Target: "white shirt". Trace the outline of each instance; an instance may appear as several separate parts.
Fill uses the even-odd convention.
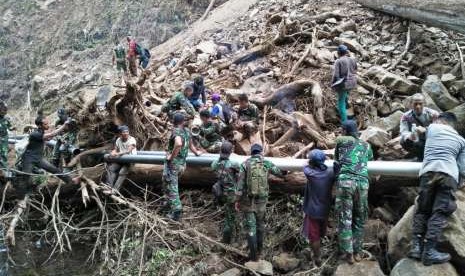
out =
[[[134,149],[128,154],[135,155],[137,154],[136,145],[136,140],[134,137],[130,136],[129,136],[127,140],[125,141],[124,142],[120,136],[116,141],[116,148],[118,152],[127,152],[129,148],[130,144],[134,146]]]

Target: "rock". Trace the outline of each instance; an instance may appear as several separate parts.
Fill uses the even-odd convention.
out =
[[[387,45],[380,47],[380,50],[383,52],[390,52],[394,51],[396,47],[391,45]]]
[[[433,99],[437,106],[443,110],[448,110],[453,108],[459,105],[461,103],[457,99],[450,95],[447,89],[441,82],[437,75],[429,75],[422,86],[422,92],[429,95]]]
[[[257,93],[264,92],[270,92],[274,90],[273,87],[276,83],[276,81],[270,75],[266,74],[259,74],[261,75],[251,77],[246,80],[245,81],[240,90],[244,93],[248,94],[250,98],[250,96],[252,96]]]
[[[415,276],[419,275],[426,276],[440,276],[444,275],[451,276],[457,276],[459,275],[453,266],[449,263],[439,264],[441,265],[424,266],[421,262],[417,261],[407,258],[405,258],[398,262],[392,270],[389,276]]]
[[[454,95],[462,98],[465,99],[465,80],[459,80],[451,83],[449,87],[449,91]]]
[[[240,276],[242,275],[241,271],[237,268],[234,268],[230,269],[218,275],[221,276]]]
[[[216,54],[217,49],[217,45],[211,40],[207,40],[209,41],[203,41],[199,43],[196,47],[196,52],[198,53],[202,53],[211,55]]]
[[[44,83],[46,79],[38,75],[35,75],[32,80],[32,91],[34,92],[38,92],[40,88]]]
[[[452,82],[456,80],[456,76],[452,74],[448,73],[447,74],[443,74],[441,77],[441,82],[447,87],[451,87],[449,86],[453,83]]]
[[[221,273],[221,272],[226,270],[227,268],[224,261],[219,255],[215,254],[210,254],[212,255],[207,256],[205,260],[205,262],[207,266],[207,273],[208,275],[217,273]]]
[[[273,275],[273,267],[271,263],[267,261],[263,260],[259,260],[258,262],[254,262],[250,261],[245,263],[244,266],[251,270],[263,275],[269,275],[269,276]]]
[[[416,84],[421,85],[424,81],[424,80],[415,76],[410,76],[412,75],[408,76],[407,75],[407,80],[408,80]]]
[[[448,224],[443,233],[442,237],[440,238],[439,249],[445,252],[450,253],[452,257],[451,262],[461,275],[465,275],[465,202],[463,199],[465,196],[465,191],[459,190],[456,194],[456,198],[462,198],[462,200],[457,200],[457,210],[448,218]],[[411,206],[409,209],[401,219],[391,230],[388,235],[388,252],[391,259],[395,261],[405,258],[410,249],[410,245],[412,229],[412,221],[414,213],[414,206]]]
[[[336,24],[337,24],[337,20],[334,18],[328,18],[325,22],[325,23]]]
[[[395,137],[398,133],[399,132],[400,120],[403,114],[403,112],[399,110],[386,117],[382,118],[380,118],[373,123],[373,125],[382,129],[383,129],[388,132],[391,132],[392,137]]]
[[[373,214],[371,215],[375,218],[378,218],[385,222],[390,223],[391,223],[395,220],[395,216],[390,211],[383,207],[378,207],[373,210]]]
[[[361,261],[361,262],[350,265],[346,263],[339,265],[336,270],[333,276],[359,276],[363,275],[378,276],[383,276],[385,275],[382,271],[380,267],[378,262],[374,261]]]
[[[412,82],[407,79],[400,76],[392,73],[379,66],[373,66],[367,70],[366,75],[370,77],[374,77],[379,83],[385,85],[395,92],[406,95],[411,95],[420,91],[420,87],[416,84]]]
[[[463,135],[465,135],[465,103],[464,103],[450,110],[449,111],[454,113],[456,116],[458,121],[457,126],[457,130]]]
[[[360,138],[365,141],[370,143],[372,145],[379,148],[383,147],[385,143],[386,143],[391,139],[391,135],[386,131],[385,130],[378,127],[369,126],[366,130],[362,131],[361,130],[361,134]]]
[[[334,38],[334,40],[335,44],[342,44],[346,45],[349,49],[350,51],[359,53],[361,55],[364,57],[368,55],[368,52],[355,40],[347,38],[339,37]]]
[[[300,260],[296,258],[295,258],[290,255],[286,253],[281,253],[280,255],[276,256],[274,256],[272,262],[275,268],[280,271],[286,273],[291,271],[295,269],[299,266],[300,262]]]
[[[370,247],[375,247],[379,245],[377,244],[383,243],[386,241],[388,233],[390,228],[382,221],[378,219],[368,219],[365,224],[364,227],[364,242],[365,246],[367,245]]]

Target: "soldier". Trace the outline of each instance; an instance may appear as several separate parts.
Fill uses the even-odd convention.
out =
[[[188,81],[184,83],[184,87],[183,92],[176,92],[168,101],[163,104],[162,109],[163,112],[167,113],[172,120],[175,113],[179,113],[179,110],[184,110],[187,114],[188,117],[192,118],[195,116],[196,112],[194,108],[188,99],[193,92],[194,86],[192,82]]]
[[[415,155],[419,161],[422,161],[424,153],[426,137],[426,129],[440,113],[423,105],[425,105],[425,97],[420,93],[412,95],[412,109],[404,113],[400,121],[400,129],[401,139],[400,143],[403,148],[410,153]]]
[[[373,154],[370,145],[358,138],[358,132],[356,122],[352,120],[347,120],[342,124],[343,132],[343,136],[337,137],[336,142],[335,159],[340,169],[337,179],[336,186],[336,199],[335,204],[336,216],[338,223],[338,236],[340,252],[343,254],[341,258],[350,264],[361,261],[360,254],[362,250],[364,224],[368,216],[368,193],[369,183],[367,166],[367,162],[373,158]]]
[[[422,260],[422,263],[426,266],[448,262],[451,258],[450,254],[437,251],[436,246],[441,236],[444,229],[447,225],[448,218],[454,213],[457,208],[455,192],[462,182],[465,175],[465,140],[454,128],[457,123],[457,118],[453,113],[445,112],[440,114],[436,120],[429,127],[427,133],[424,158],[420,172],[420,188],[414,215],[412,231],[413,236],[412,241],[412,248],[408,255],[409,257]]]
[[[63,126],[66,121],[70,121],[66,126],[65,131],[63,135],[57,135],[55,139],[56,143],[53,149],[52,154],[51,162],[56,168],[61,166],[62,157],[67,164],[72,158],[72,153],[68,150],[75,145],[77,141],[78,130],[77,122],[70,117],[68,115],[64,108],[59,108],[57,112],[58,119],[55,123],[55,127]]]
[[[235,187],[238,183],[240,166],[238,162],[232,161],[229,158],[233,150],[233,145],[228,141],[226,141],[221,144],[220,158],[212,163],[211,168],[216,174],[217,178],[216,188],[219,188],[220,194],[220,200],[224,205],[224,210],[225,214],[222,243],[230,244],[236,229],[236,218],[234,206],[235,202]]]
[[[162,178],[164,192],[170,206],[170,212],[168,216],[171,219],[178,221],[182,213],[182,207],[179,195],[178,184],[178,180],[184,171],[189,148],[191,149],[194,154],[198,156],[202,153],[196,149],[192,143],[189,130],[184,126],[185,118],[182,113],[176,113],[173,117],[174,128],[170,137],[168,144],[168,150],[166,154],[166,159],[164,163],[164,168]]]
[[[239,97],[239,105],[236,109],[237,119],[235,123],[237,129],[243,133],[246,137],[250,137],[252,135],[257,132],[259,123],[259,110],[255,104],[249,102],[248,96],[245,94],[241,94]]]
[[[8,133],[9,129],[10,131],[15,130],[11,123],[10,118],[6,115],[8,110],[8,106],[5,102],[1,101],[0,104],[0,168],[4,169],[8,168],[8,153],[9,147],[8,140],[9,138]]]
[[[123,46],[122,44],[117,41],[116,40],[115,45],[115,46],[113,50],[112,63],[114,67],[116,62],[116,68],[118,76],[118,77],[125,76],[127,77],[128,70],[127,67],[126,54],[126,50]],[[122,85],[124,85],[124,80],[122,77]],[[122,72],[123,74],[120,73]]]
[[[23,175],[24,179],[24,182],[19,182],[17,188],[20,196],[23,196],[28,193],[32,192],[32,180],[30,175],[35,167],[41,168],[48,172],[55,174],[63,181],[67,183],[72,183],[79,184],[80,180],[79,177],[73,178],[66,174],[62,174],[62,171],[48,162],[43,157],[44,146],[46,141],[51,139],[64,131],[69,123],[69,119],[59,128],[51,132],[47,132],[49,129],[49,119],[41,114],[34,120],[37,127],[29,136],[29,141],[22,158],[21,170],[26,174]]]
[[[110,154],[110,158],[114,158],[125,155],[133,155],[137,154],[136,145],[137,144],[136,139],[129,134],[129,128],[125,125],[118,127],[118,131],[120,136],[116,140],[114,148]],[[113,162],[108,165],[107,180],[107,184],[115,190],[118,191],[125,180],[130,169],[130,165],[126,164],[122,164]]]
[[[282,178],[286,173],[282,171],[271,162],[263,158],[262,153],[263,147],[258,144],[251,145],[251,157],[244,162],[240,167],[240,175],[236,190],[236,200],[235,207],[237,211],[243,211],[245,214],[245,227],[246,225],[250,260],[257,261],[260,254],[263,248],[263,243],[265,227],[264,222],[266,205],[269,193],[268,174],[271,173]]]
[[[199,140],[200,146],[208,152],[211,153],[218,153],[220,149],[222,141],[222,138],[220,134],[220,127],[218,123],[212,120],[209,110],[202,110],[200,113],[200,117],[202,124],[200,127]]]

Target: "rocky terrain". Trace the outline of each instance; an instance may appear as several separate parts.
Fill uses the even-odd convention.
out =
[[[335,106],[335,96],[330,87],[331,66],[334,62],[336,46],[345,43],[359,63],[359,87],[350,94],[350,112],[357,120],[363,130],[362,137],[375,147],[377,160],[395,160],[404,158],[406,154],[400,147],[398,136],[400,115],[409,108],[409,97],[415,93],[424,93],[429,107],[442,111],[450,110],[459,117],[462,135],[465,130],[465,73],[460,49],[465,41],[463,34],[414,22],[373,11],[355,3],[332,0],[320,1],[284,0],[230,0],[216,8],[206,19],[193,24],[167,41],[153,48],[150,69],[121,86],[115,78],[109,65],[110,54],[98,55],[90,49],[78,52],[95,54],[93,62],[81,62],[74,51],[59,61],[54,57],[55,66],[47,66],[31,75],[34,99],[47,100],[42,106],[50,109],[65,98],[66,106],[75,113],[81,128],[80,143],[87,148],[107,145],[115,124],[127,123],[144,149],[163,149],[170,126],[160,108],[162,103],[188,79],[202,73],[210,90],[219,92],[232,104],[239,93],[247,92],[263,113],[259,139],[267,145],[267,155],[277,157],[302,156],[313,147],[324,148],[331,157],[339,123]],[[64,233],[70,223],[77,229],[70,237],[87,230],[90,237],[75,239],[93,244],[92,259],[102,262],[102,273],[162,275],[240,275],[248,273],[257,275],[287,275],[417,275],[421,274],[436,275],[464,275],[465,199],[461,190],[458,194],[458,211],[452,216],[440,246],[454,256],[450,263],[426,268],[405,258],[409,245],[409,234],[417,183],[416,179],[373,178],[370,187],[370,218],[366,226],[364,261],[354,266],[338,265],[335,247],[335,227],[332,219],[328,238],[324,243],[324,265],[320,268],[314,267],[308,257],[307,245],[300,235],[300,191],[305,182],[302,173],[291,173],[288,183],[272,180],[273,196],[267,216],[268,238],[263,262],[259,264],[244,264],[244,245],[239,241],[231,248],[218,243],[219,211],[213,206],[211,195],[194,190],[183,190],[182,200],[187,209],[183,225],[171,225],[157,213],[161,207],[158,200],[161,166],[136,165],[122,197],[114,196],[107,200],[120,204],[103,205],[94,182],[101,179],[102,167],[91,167],[97,160],[82,162],[88,166],[86,187],[95,193],[89,205],[100,209],[102,215],[94,223],[92,229],[79,230],[87,221],[87,206],[76,207],[86,214],[74,219],[66,209],[68,222],[58,220],[58,226]],[[212,172],[194,169],[187,172],[182,184],[197,187],[211,184]],[[235,150],[240,154],[247,154],[251,141],[239,137]],[[171,52],[179,59],[174,69],[166,67]],[[62,238],[53,237],[52,244],[63,242]],[[100,46],[101,54],[108,50],[106,46]],[[112,223],[112,230],[101,225]],[[108,216],[121,222],[116,224]]]

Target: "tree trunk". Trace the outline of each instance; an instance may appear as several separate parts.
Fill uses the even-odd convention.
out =
[[[461,0],[446,0],[442,1],[424,0],[355,0],[359,3],[373,9],[420,22],[465,33],[465,3]]]

